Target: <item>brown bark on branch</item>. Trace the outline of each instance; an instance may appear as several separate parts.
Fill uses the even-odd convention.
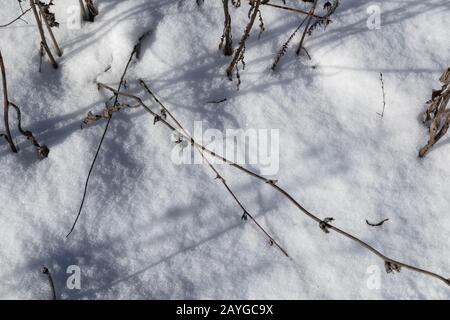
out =
[[[229,0],[222,0],[223,2],[224,14],[224,28],[223,33],[219,47],[221,50],[223,47],[223,52],[225,56],[231,56],[233,53],[232,35],[231,30],[231,16],[229,12]]]
[[[309,12],[308,19],[303,33],[298,47],[296,53],[298,55],[299,55],[302,49],[302,47],[308,55],[309,56],[308,52],[304,49],[304,45],[303,45],[306,35],[308,31],[309,26],[313,18],[314,13],[317,5],[318,0],[314,0],[314,2]]]
[[[228,66],[226,70],[227,75],[230,80],[232,80],[233,74],[233,70],[238,62],[242,57],[242,53],[245,47],[245,43],[249,36],[250,32],[252,29],[255,21],[258,15],[261,2],[261,0],[253,0],[253,2],[251,2],[252,10],[252,14],[250,18],[250,20],[246,27],[243,35],[239,43],[239,46],[235,52],[232,60]]]
[[[51,39],[53,43],[56,50],[57,55],[60,57],[64,54],[63,53],[58,44],[50,25],[48,20],[42,7],[39,3],[37,3],[42,19],[43,20],[45,24]]]
[[[8,97],[8,90],[7,85],[6,72],[4,63],[2,55],[0,50],[0,66],[2,78],[3,90],[3,100],[4,122],[5,132],[4,136],[8,143],[12,151],[12,152],[16,153],[18,152],[13,140],[10,130],[9,123],[9,109],[10,103]]]
[[[45,35],[42,24],[41,20],[39,17],[38,8],[37,10],[35,1],[37,0],[30,0],[30,5],[32,9],[34,16],[38,26],[39,34],[40,32],[41,41],[42,45],[46,52],[53,67],[56,69],[58,68],[58,64],[53,56],[52,52],[49,48]]]

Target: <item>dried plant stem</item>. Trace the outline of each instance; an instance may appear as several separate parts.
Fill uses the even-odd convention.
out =
[[[288,253],[256,220],[245,208],[242,203],[231,189],[224,178],[207,158],[202,150],[199,145],[194,145],[197,150],[213,172],[215,173],[216,179],[220,180],[229,193],[240,208],[243,212],[243,219],[246,219],[248,217],[252,220],[261,232],[269,239],[269,243],[276,246],[285,256],[289,257]],[[194,141],[191,135],[187,131],[150,89],[144,81],[140,80],[141,84],[144,88],[152,97],[159,105],[164,111],[175,123],[178,127],[183,133],[191,142]],[[111,89],[102,84],[103,87],[109,90]],[[154,112],[151,114],[155,116]]]
[[[69,232],[66,236],[67,239],[74,230],[77,223],[81,214],[85,201],[87,194],[87,192],[91,175],[102,146],[110,125],[112,118],[112,112],[109,117],[100,141],[98,146],[93,160],[90,167],[85,183],[82,200],[75,220]],[[141,48],[141,43],[143,39],[148,33],[146,33],[140,37],[133,49],[128,60],[119,82],[118,90],[119,92],[124,83],[125,77],[129,67],[132,61],[134,56],[138,56]],[[115,94],[113,106],[117,106],[119,95]]]
[[[192,138],[181,133],[187,141],[198,147],[203,151],[244,172],[266,183],[271,186],[285,197],[306,216],[318,223],[320,228],[327,233],[332,230],[345,237],[355,242],[383,260],[385,264],[386,271],[389,273],[393,271],[400,271],[401,267],[433,277],[442,281],[446,284],[450,286],[450,278],[446,278],[436,273],[401,262],[391,258],[385,255],[364,241],[348,233],[347,232],[328,223],[331,219],[327,218],[323,220],[318,217],[306,209],[285,190],[277,185],[277,181],[270,180],[235,163],[211,151],[195,141]],[[155,117],[160,117],[142,102],[141,98],[131,94],[115,90],[103,84],[99,84],[99,86],[112,91],[119,95],[121,95],[136,100],[141,106]],[[160,121],[173,131],[176,130],[174,127],[162,118],[158,121]]]
[[[59,46],[52,30],[49,24],[49,23],[45,17],[43,10],[40,4],[38,3],[37,3],[40,13],[45,24],[51,39],[53,43],[56,50],[58,56],[60,57],[64,54],[63,53]]]
[[[80,6],[82,13],[83,18],[84,20],[88,20],[88,15],[87,10],[84,4],[83,0],[79,0]]]
[[[5,137],[12,151],[12,152],[16,153],[18,152],[16,147],[13,141],[9,125],[9,109],[10,103],[8,97],[7,81],[6,76],[6,72],[2,55],[0,50],[0,66],[2,78],[3,89],[4,119],[5,133]]]
[[[274,70],[275,70],[282,57],[284,56],[287,50],[290,43],[294,37],[300,29],[305,22],[307,18],[306,16],[299,25],[291,34],[287,41],[284,43],[278,52],[276,57],[272,65],[271,69]]]
[[[298,55],[299,55],[303,47],[304,50],[304,46],[303,46],[306,35],[308,31],[309,26],[311,23],[317,4],[318,0],[314,0],[314,2],[309,12],[309,14],[307,22],[303,33],[298,47],[296,53]],[[310,55],[307,52],[308,56]],[[307,53],[306,49],[305,50]]]
[[[229,12],[229,0],[222,0],[223,1],[224,15],[224,29],[221,41],[221,47],[223,44],[223,52],[225,56],[231,56],[233,53],[232,37],[231,30],[231,16]]]
[[[49,284],[52,294],[52,300],[56,300],[56,292],[52,276],[48,268],[44,266],[42,269],[42,273],[46,275],[48,279]]]
[[[94,22],[95,18],[98,14],[98,12],[91,0],[79,0],[80,5],[83,17],[83,18],[85,21]]]
[[[261,5],[271,6],[272,7],[282,9],[293,12],[297,13],[301,13],[311,17],[313,17],[319,20],[329,20],[329,18],[327,17],[320,16],[313,14],[315,13],[308,12],[303,10],[280,5],[272,4],[268,2],[262,2]]]
[[[40,34],[42,46],[43,46],[48,56],[53,67],[56,69],[58,68],[58,64],[54,58],[48,45],[46,39],[44,31],[42,25],[42,23],[39,17],[38,11],[36,7],[35,0],[30,0],[30,5],[34,14],[36,22],[37,22],[38,28]],[[45,18],[42,19],[45,20]]]
[[[10,102],[10,106],[11,106],[15,109],[17,116],[17,126],[20,133],[29,140],[36,149],[36,150],[40,157],[47,158],[50,151],[49,148],[45,145],[41,145],[34,136],[32,132],[27,130],[24,130],[22,127],[21,112],[19,107],[13,103]]]
[[[31,8],[26,9],[28,10],[23,11],[21,15],[20,15],[16,18],[10,22],[6,24],[2,25],[0,25],[0,28],[6,27],[11,25],[17,21],[19,20],[31,10]]]
[[[383,74],[380,72],[380,78],[382,93],[383,99],[383,103],[382,112],[377,114],[381,115],[380,116],[382,119],[384,116],[384,115],[386,104],[384,84],[383,78]]]
[[[259,7],[261,3],[261,0],[254,0],[251,5],[253,6],[253,11],[249,22],[246,27],[243,35],[239,43],[239,45],[235,52],[232,60],[228,66],[226,70],[227,75],[230,80],[232,80],[233,69],[234,69],[237,63],[241,57],[242,52],[244,49],[246,40],[248,39],[250,32],[252,29],[259,12]]]

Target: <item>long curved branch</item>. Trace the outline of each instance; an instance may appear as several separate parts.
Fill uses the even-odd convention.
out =
[[[369,251],[384,261],[386,271],[389,273],[395,271],[399,272],[402,267],[439,279],[447,285],[450,286],[450,279],[436,273],[393,259],[382,253],[371,245],[355,236],[354,236],[340,228],[334,226],[329,223],[332,219],[329,218],[321,219],[317,216],[306,209],[285,190],[277,185],[276,181],[268,179],[233,162],[204,147],[189,136],[184,136],[184,138],[192,144],[198,147],[203,151],[244,172],[270,185],[285,197],[306,216],[318,223],[319,227],[326,233],[332,230],[356,243]],[[99,86],[112,91],[116,94],[136,100],[142,107],[154,116],[159,116],[143,103],[142,99],[134,95],[115,90],[103,84],[98,84]],[[172,125],[162,118],[159,120],[172,130],[176,130]]]
[[[165,119],[156,113],[143,103],[142,99],[134,95],[122,92],[102,83],[98,83],[98,88],[103,88],[112,92],[116,95],[124,96],[136,100],[138,104],[142,107],[154,117],[156,122],[161,122],[172,131],[177,131],[187,140],[191,142],[197,149],[210,168],[216,175],[216,179],[220,180],[228,192],[241,209],[243,212],[242,219],[245,220],[249,218],[253,221],[259,230],[268,238],[270,245],[276,246],[286,257],[290,258],[290,257],[286,250],[268,233],[248,211],[243,205],[236,195],[231,189],[224,178],[205,156],[203,151],[199,144],[196,143],[192,137],[172,114],[159,100],[151,91],[146,84],[142,81],[143,86],[161,107],[164,112],[174,121],[178,129],[172,125]]]
[[[264,233],[267,238],[268,238],[271,245],[275,245],[285,256],[289,257],[289,255],[285,249],[269,234],[245,208],[242,203],[231,189],[224,178],[207,158],[204,153],[204,152],[199,146],[195,146],[198,151],[206,162],[210,168],[216,175],[216,179],[219,179],[240,208],[244,213],[242,217],[245,221],[248,216],[252,220],[260,231]],[[140,80],[141,84],[144,88],[160,106],[164,111],[175,123],[184,134],[186,136],[189,138],[189,141],[193,141],[192,136],[188,132],[173,115],[166,107],[156,96],[150,89],[144,81]]]

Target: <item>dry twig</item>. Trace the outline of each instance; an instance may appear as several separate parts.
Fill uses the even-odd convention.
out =
[[[37,24],[41,39],[41,44],[45,51],[53,67],[56,69],[58,68],[58,64],[53,56],[53,55],[48,45],[45,35],[41,20],[39,16],[38,10],[36,6],[37,0],[30,0],[30,5],[34,15]],[[45,17],[42,18],[45,20]]]
[[[382,226],[385,222],[389,221],[388,217],[387,219],[383,219],[383,220],[377,223],[373,223],[369,222],[366,218],[366,224],[370,226],[376,227],[377,226]]]
[[[19,107],[15,104],[9,101],[6,76],[6,72],[3,59],[1,52],[0,53],[0,67],[2,76],[3,88],[4,117],[5,134],[1,134],[0,136],[4,137],[10,146],[12,152],[17,153],[18,150],[13,141],[12,135],[10,131],[9,122],[9,106],[13,107],[16,112],[17,116],[17,124],[19,132],[29,140],[35,147],[39,155],[44,158],[48,156],[49,152],[48,147],[44,145],[40,145],[34,136],[31,131],[23,130],[21,123],[21,112]]]
[[[239,43],[239,45],[235,52],[232,60],[228,66],[226,70],[227,76],[231,81],[233,77],[233,69],[237,69],[237,76],[239,80],[239,76],[237,66],[238,62],[243,62],[245,50],[245,44],[253,27],[255,20],[259,13],[259,8],[262,0],[253,0],[249,2],[251,6],[250,11],[251,14],[249,22],[246,27],[243,35]]]
[[[383,75],[380,71],[380,78],[382,93],[383,99],[383,103],[382,112],[377,114],[381,115],[380,116],[382,119],[384,116],[384,115],[386,104],[386,99],[384,86]]]
[[[66,236],[66,238],[70,236],[74,229],[77,223],[82,211],[87,194],[90,179],[94,167],[102,146],[110,125],[112,118],[112,112],[108,114],[107,123],[98,146],[93,160],[90,167],[85,183],[82,200],[75,220],[69,232]],[[121,77],[119,82],[118,91],[120,91],[125,82],[125,77],[129,67],[134,57],[139,57],[139,53],[141,49],[141,44],[143,40],[149,33],[147,32],[141,36],[138,40],[131,53]],[[115,93],[114,97],[113,108],[117,108],[119,95]],[[94,119],[88,120],[85,119],[84,123],[89,123],[89,121]],[[114,112],[113,109],[110,110]]]
[[[22,12],[21,15],[20,15],[16,18],[8,23],[4,24],[5,25],[0,25],[0,28],[6,27],[11,25],[17,21],[20,20],[25,21],[21,19],[23,18],[22,17],[26,15],[31,9],[32,8],[28,8],[28,9]]]

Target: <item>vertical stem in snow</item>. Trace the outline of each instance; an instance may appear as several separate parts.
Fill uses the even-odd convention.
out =
[[[80,6],[82,12],[83,18],[84,20],[88,20],[88,15],[86,7],[84,5],[83,0],[79,0]]]
[[[12,152],[17,153],[17,149],[13,141],[9,126],[9,106],[10,104],[8,98],[7,84],[6,73],[2,55],[0,50],[0,67],[2,76],[3,88],[4,113],[4,122],[6,139],[11,148]]]
[[[223,1],[224,13],[224,31],[223,35],[224,45],[223,52],[225,56],[231,56],[233,52],[232,38],[231,29],[231,17],[229,11],[229,0],[221,0]]]
[[[48,46],[45,36],[41,21],[40,21],[37,9],[36,8],[35,0],[30,0],[30,5],[34,14],[38,27],[41,38],[41,41],[44,48],[48,56],[53,67],[56,69],[58,68],[58,65],[51,52]]]
[[[63,53],[58,44],[51,28],[46,18],[45,17],[41,6],[38,3],[39,10],[46,26],[49,33],[52,41],[59,57],[61,57]]]
[[[261,3],[261,0],[254,0],[254,2],[250,4],[253,6],[253,12],[249,22],[246,27],[243,35],[240,41],[238,49],[236,50],[233,58],[231,62],[228,66],[226,70],[227,75],[230,80],[232,80],[232,76],[233,70],[239,59],[241,55],[242,50],[244,49],[245,43],[249,36],[249,34],[252,28],[259,11],[259,7]]]
[[[300,54],[302,47],[303,49],[303,44],[305,39],[308,28],[312,20],[315,10],[317,4],[317,0],[314,0],[314,2],[309,12],[309,16],[300,42],[298,47],[296,53],[298,56]]]

